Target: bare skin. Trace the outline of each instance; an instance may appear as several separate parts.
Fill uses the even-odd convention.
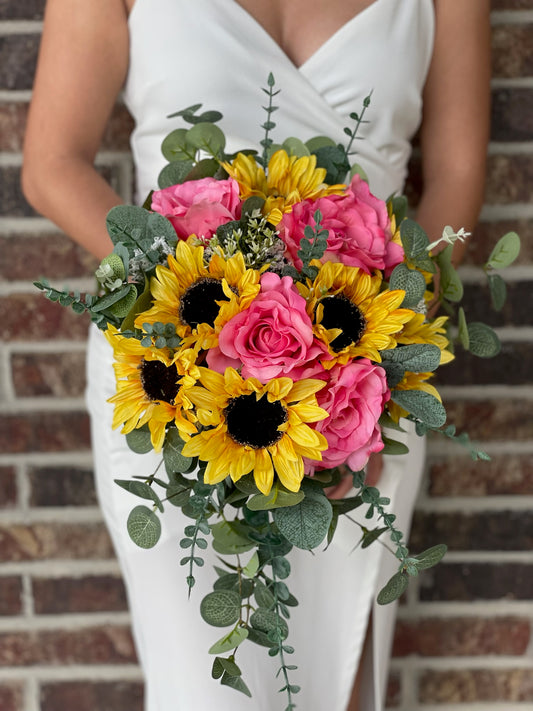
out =
[[[104,227],[107,210],[123,201],[92,167],[108,118],[127,74],[129,45],[127,19],[135,0],[47,0],[40,55],[26,137],[22,183],[28,201],[100,260],[111,251],[112,245]],[[489,117],[489,90],[490,0],[435,0],[436,30],[434,53],[424,93],[424,110],[421,139],[424,189],[416,218],[433,240],[440,236],[444,224],[472,229],[482,204]],[[349,19],[371,6],[373,0],[272,0],[267,3],[256,0],[238,0],[239,4],[260,23],[298,67],[303,63]],[[372,458],[366,480],[376,484],[381,470],[380,456]],[[358,701],[360,679],[357,675],[347,711],[362,711]],[[338,499],[348,492],[352,484],[349,476],[328,494]]]

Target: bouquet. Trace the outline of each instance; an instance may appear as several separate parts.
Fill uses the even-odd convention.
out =
[[[371,98],[367,97],[360,113],[352,113],[345,147],[322,135],[305,142],[290,137],[279,145],[273,143],[274,79],[269,76],[262,153],[247,149],[228,156],[219,113],[195,105],[173,114],[189,126],[172,130],[161,146],[168,163],[159,175],[159,189],[151,193],[143,207],[119,206],[110,211],[106,224],[115,246],[96,271],[99,292],[94,296],[53,289],[45,280],[37,283],[49,298],[80,312],[88,311],[113,348],[115,363],[114,427],[121,427],[132,450],[162,452],[163,469],[116,483],[149,503],[135,506],[126,522],[131,538],[144,549],[156,545],[162,528],[157,513],[176,505],[190,520],[180,544],[190,593],[208,544],[220,555],[235,557],[220,564],[214,590],[201,601],[201,615],[208,624],[227,629],[208,651],[214,655],[212,677],[250,696],[234,657],[243,642],[264,645],[279,661],[289,711],[299,688],[288,679],[295,666],[287,663],[290,608],[298,603],[289,590],[291,547],[311,550],[332,540],[339,517],[361,508],[367,520],[377,515],[380,525],[372,530],[359,523],[359,543],[365,548],[389,535],[399,570],[377,596],[382,605],[402,595],[410,577],[439,562],[447,547],[442,544],[412,556],[380,490],[365,483],[364,467],[372,453],[405,454],[407,447],[393,438],[405,418],[414,421],[418,435],[434,430],[469,447],[473,458],[488,459],[449,423],[438,391],[430,381],[436,370],[453,359],[453,338],[476,355],[489,358],[500,350],[496,334],[483,323],[468,323],[461,307],[462,285],[451,261],[452,242],[467,235],[445,227],[443,239],[447,246],[437,252],[420,226],[407,217],[406,199],[397,195],[384,202],[371,193],[362,168],[352,164],[352,150]],[[502,307],[506,288],[497,270],[511,263],[519,251],[519,238],[512,232],[499,241],[485,266],[495,307]],[[324,489],[337,484],[343,475],[353,479],[352,495],[340,500],[329,500]],[[430,318],[428,303],[440,302],[446,314]]]

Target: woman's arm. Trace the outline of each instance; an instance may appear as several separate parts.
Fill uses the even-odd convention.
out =
[[[444,225],[449,224],[457,230],[462,227],[470,231],[477,221],[483,200],[490,112],[490,0],[435,0],[436,36],[433,56],[424,92],[424,112],[420,136],[424,187],[416,219],[430,235],[430,241],[440,238]],[[454,252],[455,261],[459,261],[465,246],[457,242]]]
[[[25,196],[32,205],[98,258],[102,258],[112,250],[112,244],[105,230],[105,216],[110,208],[123,201],[93,167],[93,162],[113,106],[127,74],[129,45],[125,0],[47,0],[42,40],[25,142],[22,185]]]

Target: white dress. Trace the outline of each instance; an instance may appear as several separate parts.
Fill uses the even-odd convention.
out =
[[[363,98],[373,92],[357,160],[366,169],[372,190],[382,198],[402,189],[410,149],[409,142],[421,118],[421,94],[433,48],[434,14],[432,0],[377,0],[341,28],[298,69],[265,31],[235,0],[137,0],[130,16],[130,67],[124,98],[137,123],[132,139],[139,203],[157,184],[157,175],[165,162],[160,153],[161,139],[181,123],[164,117],[195,102],[221,111],[230,151],[242,147],[257,147],[262,135],[264,93],[268,73],[273,72],[278,89],[275,139],[327,135],[343,143],[349,112],[361,110]],[[250,643],[236,657],[254,697],[250,699],[210,679],[211,657],[206,651],[223,632],[202,622],[198,609],[202,596],[211,590],[214,575],[209,554],[188,603],[184,568],[179,565],[179,543],[186,521],[174,506],[165,508],[162,539],[150,552],[137,548],[129,539],[125,528],[129,510],[140,501],[114,484],[113,479],[154,472],[159,460],[154,453],[140,456],[130,452],[121,433],[111,430],[112,406],[105,402],[115,389],[109,349],[101,334],[91,330],[88,360],[88,404],[92,419],[96,478],[101,504],[121,564],[128,591],[136,645],[146,679],[146,711],[280,711],[286,706],[279,679],[274,678],[277,660],[269,658],[265,649]],[[303,688],[294,700],[302,711],[345,711],[358,663],[363,663],[363,711],[382,711],[395,606],[380,607],[374,602],[377,589],[396,571],[397,561],[378,544],[352,553],[360,529],[344,519],[327,553],[292,551],[289,587],[300,603],[291,616],[289,642],[297,649],[289,661],[299,666],[290,679]],[[401,529],[407,531],[423,465],[423,440],[411,436],[409,457],[387,457],[379,489],[390,498]],[[363,661],[360,656],[371,612],[372,622],[371,644]]]

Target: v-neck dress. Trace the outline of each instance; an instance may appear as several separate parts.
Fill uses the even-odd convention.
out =
[[[434,13],[432,0],[378,0],[347,22],[298,68],[259,23],[234,0],[137,0],[130,16],[130,65],[124,97],[136,123],[132,138],[139,203],[157,186],[157,176],[165,162],[160,152],[161,139],[180,123],[165,116],[189,105],[202,102],[205,108],[221,110],[229,151],[244,147],[259,148],[265,116],[263,91],[269,72],[274,73],[278,94],[274,140],[281,142],[290,135],[306,140],[315,135],[327,135],[339,142],[345,142],[344,126],[350,125],[349,113],[360,110],[364,99],[372,90],[372,100],[357,144],[358,160],[368,174],[371,189],[383,199],[403,187],[412,136],[421,120],[422,91],[433,49]],[[162,538],[154,550],[140,550],[127,538],[126,521],[129,512],[139,501],[112,481],[154,471],[160,460],[155,454],[135,455],[127,447],[123,435],[111,429],[112,407],[106,400],[115,391],[110,350],[101,335],[93,329],[89,344],[87,401],[92,418],[95,470],[100,501],[122,568],[129,598],[136,647],[146,680],[146,711],[282,711],[285,705],[275,659],[268,657],[267,650],[250,643],[236,657],[253,696],[252,700],[210,678],[212,657],[206,652],[222,631],[205,624],[199,616],[199,600],[212,589],[214,555],[205,552],[206,566],[197,572],[197,583],[188,602],[179,544],[186,521],[177,508],[165,506]],[[303,687],[294,700],[301,711],[345,711],[358,664],[363,666],[363,711],[382,711],[395,606],[380,607],[375,603],[376,591],[395,571],[397,562],[380,544],[353,551],[360,529],[343,517],[329,550],[309,552],[292,550],[290,588],[301,604],[291,612],[289,643],[294,646],[292,682]],[[410,455],[402,457],[385,457],[385,469],[379,484],[382,494],[390,497],[401,529],[407,531],[423,465],[423,440],[409,436]],[[361,655],[370,618],[372,631],[364,660]]]

